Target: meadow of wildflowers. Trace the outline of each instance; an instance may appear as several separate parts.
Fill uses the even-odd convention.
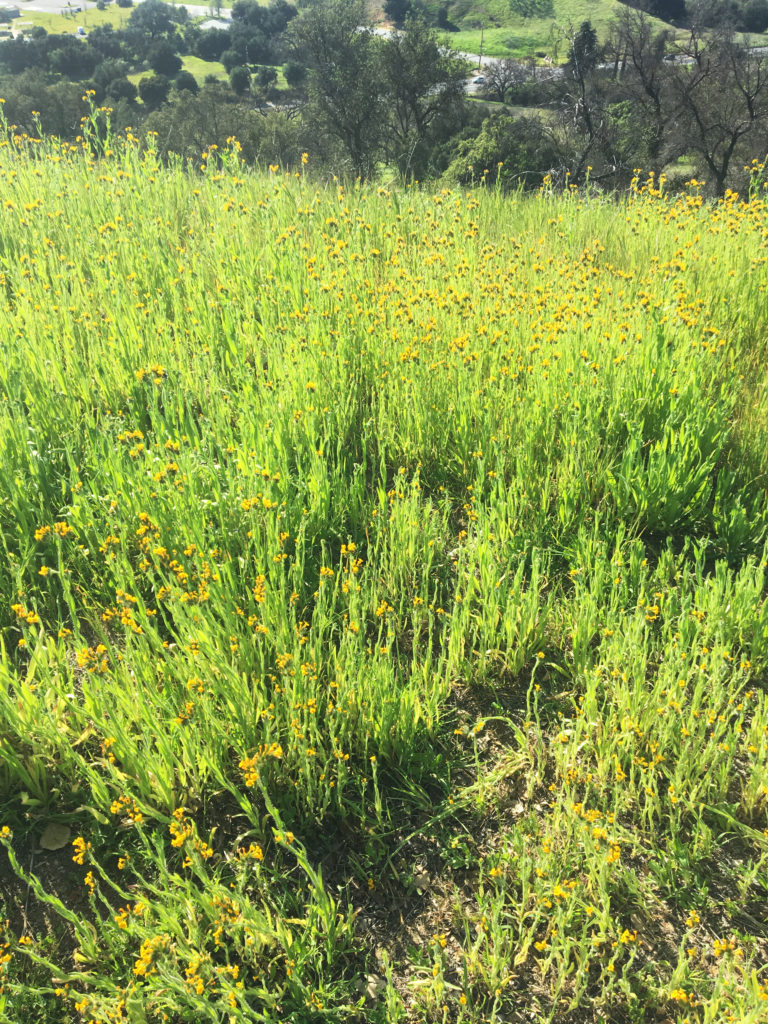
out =
[[[503,197],[483,187],[457,192],[314,183],[309,175],[244,171],[236,150],[205,152],[202,171],[164,165],[131,138],[111,140],[104,151],[9,136],[0,148],[0,639],[0,1020],[60,1022],[588,1021],[755,1022],[768,1016],[768,755],[766,562],[768,401],[765,386],[768,212],[756,163],[751,194],[706,205],[695,182],[678,198],[640,175],[621,201],[544,186],[536,198]],[[70,840],[62,850],[37,848],[51,822]]]

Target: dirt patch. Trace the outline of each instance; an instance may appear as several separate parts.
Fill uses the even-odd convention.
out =
[[[9,931],[16,937],[44,937],[52,944],[49,950],[63,965],[69,964],[77,944],[72,929],[50,905],[37,897],[32,883],[20,877],[13,869],[4,851],[0,851],[2,866],[0,870],[0,911]],[[87,890],[83,883],[84,869],[73,863],[71,843],[56,851],[45,851],[38,846],[42,828],[33,833],[14,838],[12,848],[21,870],[28,876],[37,878],[43,890],[76,914],[86,916],[90,913]]]

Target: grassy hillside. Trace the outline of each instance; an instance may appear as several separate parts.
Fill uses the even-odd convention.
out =
[[[567,51],[567,34],[569,27],[577,28],[583,21],[590,20],[602,42],[607,38],[611,23],[624,6],[617,0],[482,0],[458,0],[447,5],[447,14],[452,30],[444,35],[446,42],[456,50],[474,53],[502,57],[509,56],[522,57],[545,54],[555,61],[564,61]],[[423,6],[436,19],[439,8],[446,5],[436,1]],[[665,27],[661,21],[649,19],[660,28]]]
[[[761,194],[706,207],[696,191],[673,201],[641,181],[619,205],[583,193],[508,199],[483,189],[453,193],[315,184],[308,176],[242,170],[235,150],[209,154],[200,176],[115,139],[101,161],[76,148],[13,138],[2,144],[0,395],[0,836],[7,864],[0,877],[0,1019],[8,1021],[409,1021],[761,1021],[768,997],[768,788],[766,485],[768,404],[764,383],[768,211]]]
[[[131,9],[119,8],[113,2],[104,10],[90,8],[75,14],[66,14],[38,11],[31,11],[20,5],[21,17],[19,21],[14,22],[12,27],[19,30],[28,29],[32,26],[40,26],[50,33],[75,33],[80,26],[89,31],[99,26],[111,24],[116,29],[125,26],[131,14]]]
[[[560,64],[567,58],[569,34],[588,19],[596,30],[601,44],[608,40],[612,23],[626,6],[618,0],[447,0],[425,0],[422,7],[434,23],[440,10],[444,8],[451,29],[441,36],[456,51],[500,57],[547,57]],[[656,30],[664,29],[685,39],[685,28],[676,28],[655,18],[648,18]],[[753,34],[749,37],[752,44],[765,42],[766,36]],[[374,13],[374,17],[383,17],[383,2]]]

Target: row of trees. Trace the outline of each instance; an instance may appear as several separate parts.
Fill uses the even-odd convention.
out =
[[[380,160],[396,165],[405,178],[422,176],[428,171],[432,147],[461,126],[466,71],[463,63],[444,51],[435,34],[422,20],[409,19],[403,32],[384,38],[375,35],[366,24],[365,0],[323,0],[305,9],[291,27],[291,42],[308,66],[308,89],[307,116],[340,145],[355,176],[369,176]]]
[[[67,86],[62,40],[100,58],[89,73],[98,98],[109,97],[116,126],[141,125],[156,132],[160,148],[194,158],[207,144],[238,135],[248,158],[289,164],[309,150],[314,164],[353,176],[370,177],[384,164],[397,169],[405,180],[445,174],[467,181],[481,173],[506,185],[537,185],[547,172],[578,183],[587,175],[607,188],[625,186],[637,165],[657,173],[684,157],[718,194],[737,178],[744,161],[762,155],[768,133],[768,56],[738,41],[731,24],[705,27],[705,19],[692,19],[683,43],[636,8],[623,7],[603,47],[589,21],[569,34],[567,66],[558,72],[515,61],[488,62],[485,72],[487,96],[498,104],[468,102],[464,84],[469,67],[445,49],[423,19],[407,16],[402,32],[383,37],[367,26],[364,0],[305,0],[298,10],[284,0],[262,7],[251,0],[236,0],[231,30],[200,33],[177,8],[148,0],[134,10],[125,32],[94,28],[86,42],[41,33],[0,53],[1,62],[20,45],[26,54],[43,54],[48,63],[42,74],[34,62],[1,84],[9,119],[32,128],[31,110],[43,111],[43,128],[64,136],[78,132],[83,84]],[[180,41],[212,56],[237,53],[230,77],[232,88],[208,82],[203,89],[187,74],[155,60],[155,74],[139,82],[143,107],[135,106],[136,88],[127,77],[141,52],[146,61],[168,52],[176,58]],[[250,45],[267,38],[273,54],[295,69],[293,90],[269,110],[250,91],[254,76],[260,90],[270,87],[277,73],[272,66],[253,67]],[[537,107],[529,117],[514,116],[500,104],[510,101]]]
[[[298,10],[286,0],[274,0],[266,7],[253,0],[235,0],[229,28],[204,31],[190,21],[186,9],[156,0],[145,0],[132,10],[126,27],[116,30],[110,25],[94,27],[83,40],[71,34],[49,34],[42,28],[34,28],[29,36],[0,41],[0,67],[12,74],[33,71],[86,82],[94,88],[99,102],[109,96],[111,100],[136,99],[136,88],[126,79],[130,70],[146,68],[167,79],[176,78],[182,69],[181,54],[193,54],[207,61],[221,61],[228,72],[254,65],[272,65],[283,60],[287,51],[283,34]],[[183,87],[193,89],[193,83],[186,77]]]
[[[472,177],[467,168],[480,166],[509,184],[537,180],[548,170],[577,183],[587,176],[608,188],[626,186],[636,166],[659,174],[679,161],[696,167],[696,176],[706,178],[711,192],[721,195],[729,184],[740,184],[744,163],[764,155],[768,137],[768,53],[739,39],[730,20],[711,27],[692,17],[684,37],[667,29],[659,30],[646,12],[625,6],[614,21],[607,43],[601,47],[589,21],[570,33],[567,64],[561,76],[545,78],[531,66],[510,59],[487,66],[485,92],[493,100],[536,104],[536,116],[513,118],[506,112],[491,116],[476,136],[461,143],[452,171],[461,178]]]
[[[467,133],[462,115],[465,69],[439,46],[433,33],[420,21],[407,17],[402,33],[384,41],[358,28],[364,17],[361,0],[319,0],[292,25],[292,38],[309,62],[309,109],[327,133],[339,139],[355,174],[366,175],[382,159],[395,164],[406,177],[435,171],[445,153],[445,130],[453,132],[452,174],[470,179],[479,169],[510,183],[538,182],[548,172],[579,183],[587,174],[608,188],[625,186],[638,165],[657,174],[680,159],[693,161],[714,192],[720,195],[753,155],[762,156],[768,135],[768,52],[739,40],[730,17],[713,26],[711,5],[691,14],[683,42],[668,29],[659,31],[645,11],[623,6],[603,47],[589,21],[568,36],[568,62],[562,75],[547,75],[533,65],[509,60],[488,63],[485,71],[487,95],[496,100],[534,101],[536,116],[515,119],[506,112],[491,114],[476,132]]]
[[[734,166],[764,151],[768,126],[768,56],[764,50],[739,40],[728,21],[709,29],[693,19],[684,41],[674,40],[668,30],[657,31],[645,13],[625,7],[617,18],[604,51],[599,49],[588,25],[582,26],[572,47],[565,104],[573,120],[573,173],[578,177],[589,163],[609,181],[626,179],[636,165],[659,172],[666,166],[685,156],[693,160],[718,195],[724,191]]]
[[[280,126],[281,145],[306,135],[318,159],[356,176],[370,176],[381,161],[397,166],[405,177],[422,177],[435,170],[434,151],[464,127],[470,116],[464,101],[465,65],[445,52],[422,20],[410,20],[405,32],[384,39],[367,28],[364,0],[317,0],[305,4],[300,12],[285,0],[272,0],[268,7],[251,0],[235,0],[230,27],[203,31],[189,22],[186,10],[155,0],[147,0],[134,8],[125,28],[95,27],[85,39],[34,29],[29,37],[0,42],[0,64],[10,75],[0,81],[9,120],[32,132],[34,111],[40,111],[44,130],[70,137],[79,130],[82,92],[92,88],[97,103],[112,106],[115,126],[138,126],[143,118],[169,104],[169,109],[150,123],[163,122],[159,138],[179,146],[186,153],[200,151],[200,132],[190,130],[194,116],[209,130],[224,122],[245,125],[256,138],[265,97],[278,98],[273,88],[278,73],[270,61],[283,61],[284,77],[294,91],[281,94],[284,118],[270,118]],[[197,101],[198,82],[180,67],[182,52],[191,52],[207,60],[221,60],[230,72],[230,90],[210,81]],[[135,85],[128,76],[139,68],[154,71]],[[244,117],[248,107],[262,106],[261,114]],[[214,106],[221,110],[217,119],[210,116]],[[293,122],[288,132],[283,121]]]
[[[383,39],[366,26],[363,0],[321,0],[303,8],[285,33],[294,60],[304,71],[302,90],[294,92],[292,103],[261,113],[222,103],[222,89],[208,85],[195,100],[174,100],[151,116],[146,125],[157,132],[160,146],[169,150],[191,155],[207,141],[216,141],[225,124],[229,134],[237,134],[246,157],[263,158],[269,152],[269,162],[290,163],[306,150],[312,153],[313,166],[326,166],[355,177],[371,177],[382,164],[397,168],[405,180],[442,173],[454,155],[455,139],[474,122],[476,131],[483,114],[466,103],[464,84],[467,72],[464,62],[445,52],[434,32],[420,20],[409,19],[403,32]]]
[[[126,28],[116,31],[110,25],[94,27],[83,41],[72,34],[49,34],[42,28],[34,28],[29,36],[20,36],[0,42],[0,65],[13,74],[32,69],[58,73],[70,78],[86,79],[102,61],[109,58],[120,58],[131,64],[146,64],[164,73],[176,71],[177,54],[184,48],[183,27],[189,22],[186,8],[178,7],[155,0],[148,0],[132,9]]]

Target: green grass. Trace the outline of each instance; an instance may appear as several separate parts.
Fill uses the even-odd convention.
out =
[[[15,28],[22,28],[26,26],[37,25],[46,29],[50,33],[66,33],[75,34],[78,27],[83,26],[87,31],[97,26],[111,24],[116,28],[122,27],[127,21],[131,13],[129,9],[123,9],[111,4],[102,12],[94,8],[83,11],[79,14],[63,15],[45,12],[27,10],[21,5],[21,17],[13,23]]]
[[[185,55],[182,59],[183,69],[188,71],[194,75],[198,83],[202,87],[207,76],[213,75],[222,82],[228,82],[229,77],[223,65],[219,62],[208,62],[191,55]],[[136,86],[143,77],[151,74],[151,70],[146,70],[134,73],[127,76]],[[279,72],[276,84],[277,88],[287,88],[282,69],[275,69]]]
[[[527,57],[538,53],[545,54],[556,62],[563,62],[567,54],[569,31],[590,20],[601,42],[607,42],[612,22],[626,6],[616,0],[512,0],[483,0],[483,2],[449,3],[448,17],[460,31],[443,33],[442,37],[446,44],[459,51],[498,57]],[[648,18],[657,30],[671,30],[685,42],[685,30],[677,30],[658,19]],[[426,5],[435,17],[439,5],[435,3]],[[753,44],[764,42],[764,36],[755,36]]]
[[[617,203],[588,191],[505,197],[481,185],[468,192],[316,184],[305,170],[248,172],[233,151],[210,154],[200,175],[122,139],[107,139],[108,152],[18,139],[1,147],[0,510],[0,838],[10,860],[0,879],[4,936],[0,940],[0,1020],[499,1022],[513,1020],[522,1005],[534,1022],[764,1020],[768,950],[762,923],[768,890],[768,592],[766,571],[768,398],[764,386],[767,209],[758,181],[752,200],[706,205],[695,188],[675,199],[642,182]],[[72,840],[58,852],[35,849],[48,823],[65,824]]]
[[[200,86],[202,87],[207,76],[214,75],[218,80],[228,82],[228,76],[223,65],[218,62],[207,62],[190,55],[184,55],[182,59],[182,69],[192,73]],[[131,73],[126,77],[136,85],[144,78],[153,75],[152,70],[147,67],[140,71]]]
[[[221,81],[228,82],[229,77],[223,65],[219,62],[208,62],[194,56],[188,55],[182,57],[184,70],[189,70],[194,76],[202,87],[207,76],[214,75]],[[279,89],[286,89],[287,87],[282,69],[278,67],[276,69],[278,77],[274,85]]]
[[[219,62],[208,62],[191,55],[186,55],[182,58],[183,64],[183,69],[193,74],[201,86],[204,82],[205,78],[210,75],[214,75],[219,79],[223,81],[228,81],[228,77],[225,67]]]
[[[544,11],[542,16],[525,17],[510,10],[510,4],[488,5],[488,16],[484,18],[474,7],[460,21],[454,21],[460,31],[442,34],[446,43],[456,50],[480,54],[481,46],[484,55],[500,57],[512,56],[520,58],[543,52],[556,62],[562,62],[567,54],[569,25],[576,30],[583,21],[590,20],[602,42],[607,40],[610,24],[624,6],[616,0],[553,0],[553,5],[540,8]],[[650,19],[659,29],[669,27],[656,19]],[[481,21],[485,27],[481,35],[480,27]]]

